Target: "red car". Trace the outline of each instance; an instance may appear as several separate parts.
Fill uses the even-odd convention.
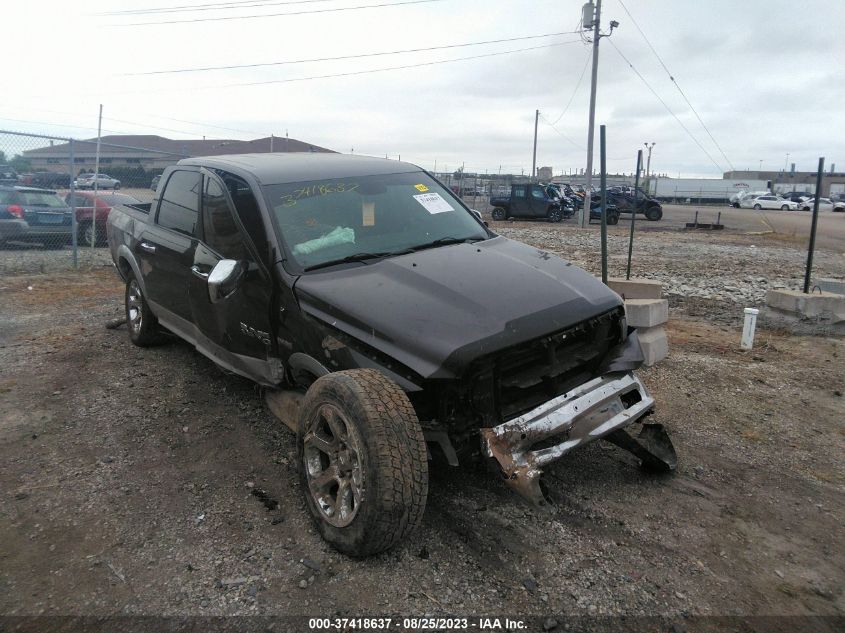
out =
[[[97,236],[97,244],[103,246],[106,242],[106,221],[113,206],[121,204],[138,204],[142,202],[130,195],[115,193],[97,193],[96,200],[97,211],[95,221],[91,222],[94,215],[94,191],[76,191],[73,195],[73,199],[69,192],[65,197],[65,202],[70,206],[76,206],[77,236],[79,245],[91,245],[95,228]]]

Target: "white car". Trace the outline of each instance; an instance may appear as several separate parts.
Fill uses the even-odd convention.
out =
[[[741,191],[731,196],[729,200],[730,205],[736,208],[740,208],[743,200],[750,199],[759,196],[765,195],[769,195],[769,191],[748,192],[750,191]]]
[[[799,208],[799,204],[785,199],[775,195],[762,195],[760,196],[744,198],[740,203],[741,208],[752,208],[756,210],[767,209],[796,210]]]
[[[834,203],[834,205],[832,211],[837,212],[845,212],[845,202],[841,201]]]
[[[834,208],[834,203],[828,198],[819,198],[819,211],[832,211]],[[801,203],[800,208],[805,211],[812,211],[814,207],[814,198],[808,198]]]
[[[95,184],[95,177],[96,179],[96,184],[98,189],[111,189],[116,190],[120,189],[121,184],[120,181],[105,174],[96,174],[80,174],[74,183],[76,188],[81,189],[93,189]]]

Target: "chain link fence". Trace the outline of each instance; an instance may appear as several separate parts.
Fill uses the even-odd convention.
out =
[[[111,265],[106,238],[106,222],[112,207],[125,203],[151,202],[157,177],[166,166],[186,156],[150,147],[138,147],[86,140],[0,130],[0,275],[20,273],[43,273]]]

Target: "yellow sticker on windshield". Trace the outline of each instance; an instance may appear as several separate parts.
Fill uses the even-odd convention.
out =
[[[422,192],[427,192],[429,189],[426,185],[422,184],[417,184],[413,187],[419,191]]]

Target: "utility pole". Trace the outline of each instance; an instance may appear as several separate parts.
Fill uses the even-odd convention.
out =
[[[537,142],[538,126],[539,110],[535,110],[535,116],[534,139],[533,150],[532,167],[531,178],[532,182],[536,177],[536,164]]]
[[[650,182],[649,178],[650,172],[650,163],[652,151],[653,148],[656,144],[656,142],[648,143],[647,142],[643,144],[647,148],[648,152],[646,171],[645,180],[645,192],[649,194],[650,188]]]
[[[595,9],[591,0],[582,7],[582,28],[586,30],[593,29],[593,43],[592,70],[587,149],[587,162],[585,192],[584,205],[581,211],[581,227],[586,227],[589,219],[590,212],[593,163],[593,153],[598,66],[599,46],[600,38],[609,36],[618,24],[615,20],[610,22],[611,32],[607,34],[600,34],[600,28],[601,8],[602,0],[596,0]]]

